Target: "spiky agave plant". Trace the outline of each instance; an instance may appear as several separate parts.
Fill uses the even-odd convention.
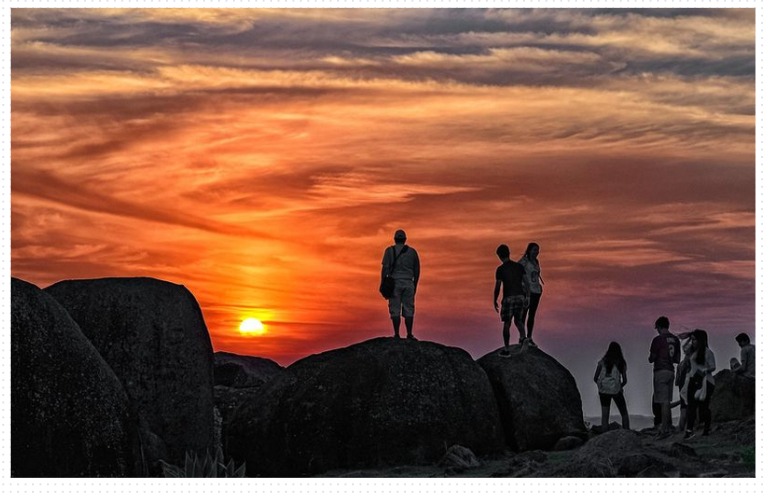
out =
[[[180,467],[161,460],[164,477],[199,478],[214,478],[221,477],[225,478],[234,477],[245,477],[246,468],[244,463],[235,469],[235,461],[230,458],[229,462],[225,464],[223,450],[220,445],[213,457],[207,450],[205,457],[201,458],[196,454],[190,452],[186,452],[184,466]]]

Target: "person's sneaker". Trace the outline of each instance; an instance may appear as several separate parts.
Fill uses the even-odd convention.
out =
[[[408,340],[412,340],[416,341],[419,339],[416,339],[414,335],[408,335],[407,338]]]
[[[671,432],[660,432],[660,433],[656,435],[654,439],[658,441],[658,440],[662,440],[670,438],[672,436]]]
[[[520,337],[519,340],[518,344],[523,344],[526,340],[526,338],[524,337]]]
[[[392,337],[395,339],[399,339],[402,337],[398,334],[396,334]]]
[[[508,349],[504,349],[499,352],[499,356],[504,357],[509,357],[511,354],[509,350]]]
[[[710,431],[709,429],[705,429],[702,433],[702,436],[708,436],[710,435]]]
[[[689,440],[695,437],[695,432],[693,431],[689,431],[687,430],[684,435],[683,440]]]
[[[527,340],[530,346],[535,348],[538,347],[531,338],[527,338]]]

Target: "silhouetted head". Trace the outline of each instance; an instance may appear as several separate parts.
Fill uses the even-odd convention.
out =
[[[508,246],[504,244],[502,244],[497,248],[496,253],[500,260],[504,261],[508,259],[510,255],[510,251]]]
[[[613,366],[618,366],[621,371],[625,370],[626,364],[620,345],[616,342],[610,342],[608,349],[603,358],[604,364],[605,362],[607,372],[610,374],[612,370]]]
[[[696,362],[703,365],[706,358],[705,353],[708,346],[708,337],[707,332],[701,329],[696,329],[691,333],[692,341],[692,354],[695,355]]]
[[[394,236],[394,240],[396,244],[403,244],[406,242],[407,238],[406,234],[404,230],[399,229],[395,232]]]
[[[538,244],[534,242],[530,242],[527,247],[525,253],[525,255],[528,259],[537,260],[538,255],[540,250],[540,248]]]
[[[750,340],[749,336],[745,333],[740,333],[735,338],[740,347],[743,347],[749,344],[750,344]]]
[[[666,333],[669,331],[669,327],[670,323],[668,318],[665,316],[661,316],[656,320],[655,324],[655,328],[659,334]]]

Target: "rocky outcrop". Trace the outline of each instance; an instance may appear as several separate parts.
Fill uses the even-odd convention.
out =
[[[634,477],[642,473],[646,476],[653,476],[677,470],[664,455],[655,450],[644,447],[640,437],[632,431],[622,429],[607,432],[590,440],[578,450],[574,454],[568,462],[547,473],[551,476],[574,477]]]
[[[550,449],[563,437],[571,435],[587,439],[580,395],[573,377],[569,371],[553,358],[536,347],[522,351],[519,345],[513,345],[511,357],[501,357],[498,350],[488,354],[478,360],[478,364],[486,371],[498,403],[507,444],[515,450]]]
[[[62,281],[46,289],[69,313],[121,381],[141,420],[142,436],[150,460],[161,458],[171,462],[182,462],[186,451],[203,454],[213,448],[214,437],[213,368],[213,353],[209,336],[201,311],[194,297],[185,287],[150,278],[105,278],[107,279]]]
[[[226,452],[238,461],[245,461],[250,475],[294,476],[309,475],[337,468],[359,469],[385,465],[433,464],[439,461],[449,447],[458,444],[480,455],[495,452],[502,448],[503,438],[496,402],[485,374],[465,351],[433,343],[380,338],[305,358],[287,368],[260,391],[255,402],[242,401],[226,428]]]
[[[710,406],[713,421],[745,420],[755,417],[755,379],[736,374],[729,370],[722,370],[715,375],[715,389],[710,402]]]
[[[284,369],[272,360],[263,358],[241,355],[225,352],[215,352],[214,357],[214,385],[235,388],[242,388],[259,387]]]
[[[17,279],[11,279],[11,474],[16,477],[133,476],[141,471],[135,418],[131,414],[128,397],[116,375],[61,305],[34,285]]]

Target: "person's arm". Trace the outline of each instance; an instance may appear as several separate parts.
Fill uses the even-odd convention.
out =
[[[746,372],[747,368],[747,364],[749,360],[745,350],[745,348],[741,348],[740,353],[740,359],[741,359],[739,367],[738,366],[735,370],[734,368],[734,373],[739,373]]]
[[[652,341],[650,349],[649,362],[649,363],[653,363],[656,361],[657,357],[655,350],[656,342],[657,344],[657,339],[659,336]]]
[[[501,289],[502,281],[497,279],[496,282],[494,292],[494,307],[496,312],[500,311],[499,310],[498,298]]]
[[[599,375],[601,370],[601,363],[598,363],[594,376],[593,380],[596,384],[597,383],[599,379]]]
[[[705,368],[705,373],[710,374],[716,370],[716,363],[714,354],[711,350],[707,350],[706,358],[705,363],[706,363]]]
[[[627,384],[628,380],[627,373],[627,367],[625,364],[625,366],[622,372],[621,371],[622,377],[622,387],[623,387]]]
[[[415,294],[418,284],[420,276],[420,262],[418,254],[414,249],[415,262],[413,271],[414,275],[414,294]]]
[[[387,275],[391,265],[391,260],[389,256],[389,248],[384,250],[384,255],[382,261],[381,280],[381,284],[383,284],[384,280]]]
[[[530,281],[529,279],[527,270],[523,271],[522,286],[524,293],[526,297],[530,298],[530,287],[531,289]]]

